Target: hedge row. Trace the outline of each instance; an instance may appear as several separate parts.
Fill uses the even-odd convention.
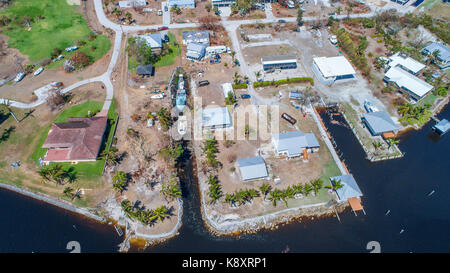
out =
[[[240,83],[236,84],[232,84],[233,89],[246,89],[247,87],[247,83]]]
[[[286,84],[295,83],[309,83],[312,85],[314,85],[314,80],[310,77],[301,77],[299,78],[289,78],[281,80],[276,81],[272,81],[254,82],[253,85],[255,87],[264,87],[269,86]]]

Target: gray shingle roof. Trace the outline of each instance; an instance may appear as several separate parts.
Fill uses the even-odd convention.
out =
[[[443,44],[434,42],[429,45],[425,47],[424,47],[423,51],[430,53],[428,54],[433,54],[434,51],[439,50],[439,53],[438,58],[443,61],[448,62],[450,62],[450,49],[444,45]]]
[[[149,64],[150,65],[139,65],[137,68],[137,74],[140,75],[153,75],[154,73],[154,69],[153,65]]]
[[[340,181],[343,186],[344,187],[342,187],[336,191],[338,196],[340,200],[345,200],[349,198],[355,197],[359,197],[363,195],[353,176],[350,174],[345,175],[332,177],[330,177],[330,181],[335,180]]]
[[[278,152],[287,151],[289,156],[295,156],[300,154],[304,148],[315,148],[319,147],[319,143],[313,133],[309,133],[305,134],[299,130],[297,131],[291,131],[273,135],[273,140],[274,138],[276,148]]]
[[[241,174],[243,180],[248,180],[267,177],[268,175],[266,165],[263,158],[258,156],[254,157],[239,159],[237,162],[239,166]]]
[[[374,134],[380,134],[386,132],[394,131],[399,130],[397,126],[386,111],[375,111],[377,112],[372,112],[363,114],[363,118],[366,122],[366,123],[372,130]]]

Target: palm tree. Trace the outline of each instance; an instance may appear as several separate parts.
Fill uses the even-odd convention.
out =
[[[159,221],[163,221],[164,219],[165,218],[170,216],[169,211],[166,206],[160,206],[153,210],[154,217],[158,219]]]
[[[276,189],[272,191],[268,194],[270,195],[268,199],[271,201],[272,201],[272,203],[274,207],[276,206],[276,202],[280,200],[281,200],[282,194],[282,192],[280,190]]]
[[[263,183],[259,188],[260,191],[262,191],[260,192],[264,194],[264,200],[266,200],[267,195],[270,191],[272,187],[268,184],[267,183]]]
[[[336,12],[339,16],[342,10],[342,7],[340,6],[336,8]]]
[[[396,144],[400,143],[399,142],[399,140],[396,140],[392,138],[388,139],[388,141],[389,149]]]
[[[173,199],[181,197],[182,193],[181,188],[179,184],[175,179],[171,179],[170,181],[166,183],[162,183],[162,187],[160,191],[160,192],[166,199],[173,200]]]
[[[5,107],[9,112],[11,115],[16,121],[18,123],[20,122],[17,118],[14,113],[10,107],[11,103],[10,100],[6,99],[8,100],[3,100],[3,102],[1,104],[5,106]]]
[[[311,191],[313,191],[313,187],[309,184],[305,184],[303,188],[304,195],[307,196],[308,196]]]
[[[379,141],[375,141],[372,143],[376,151],[377,150],[380,148],[381,148],[382,144],[383,143]]]
[[[325,188],[332,189],[333,191],[337,191],[338,189],[343,187],[343,183],[342,185],[340,178],[339,180],[334,179],[331,181],[331,185],[326,185]]]
[[[233,80],[235,84],[238,84],[240,81],[241,75],[239,75],[236,71],[233,77]]]
[[[225,193],[225,202],[230,204],[230,206],[234,206],[235,202],[236,202],[236,198],[235,194],[231,194],[227,193],[226,195]]]
[[[116,164],[118,160],[118,153],[117,155],[118,149],[114,147],[109,148],[111,149],[106,149],[102,151],[101,156],[102,159],[105,160],[106,164],[110,166],[112,166]]]
[[[295,194],[303,193],[303,185],[301,184],[296,184],[298,185],[293,185],[293,189],[295,192]]]
[[[323,187],[323,181],[321,179],[317,179],[315,180],[311,183],[314,190],[315,195],[317,195],[318,191]]]
[[[130,201],[128,200],[123,200],[121,203],[122,210],[124,211],[125,215],[130,219],[133,214],[133,208]]]
[[[120,192],[122,192],[125,188],[128,179],[126,173],[122,171],[119,171],[115,173],[116,174],[112,177],[113,187],[114,189]]]
[[[252,199],[260,196],[260,194],[258,190],[254,189],[249,189],[248,191],[247,189],[247,194],[250,199]]]
[[[67,197],[68,198],[73,199],[74,195],[73,190],[73,188],[72,188],[68,186],[69,187],[64,188],[63,192],[63,196]]]
[[[412,109],[412,105],[409,103],[406,104],[403,104],[398,106],[399,111],[398,109],[399,114],[401,114],[403,116],[409,113]]]
[[[261,73],[262,72],[259,71],[255,72],[255,75],[257,79],[259,79],[261,75]]]

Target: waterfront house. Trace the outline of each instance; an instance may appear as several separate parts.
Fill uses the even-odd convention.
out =
[[[422,54],[426,55],[430,55],[434,53],[435,51],[439,51],[437,56],[438,62],[436,63],[439,67],[441,69],[446,69],[450,67],[450,49],[446,46],[441,43],[434,42],[427,46],[423,48],[422,53]]]
[[[360,199],[363,195],[352,174],[345,174],[347,175],[336,176],[328,178],[334,187],[337,180],[343,186],[336,190],[337,197],[339,202],[343,202],[347,201],[350,205],[353,211],[357,211],[362,210],[364,211]]]
[[[48,164],[52,162],[70,162],[74,164],[85,161],[95,161],[97,157],[103,142],[103,137],[107,127],[107,121],[108,119],[104,112],[100,112],[103,114],[94,117],[86,118],[68,118],[66,123],[53,123],[47,137],[42,147],[48,149],[46,154],[42,160],[44,164]]]
[[[284,155],[290,158],[295,157],[303,156],[304,159],[308,159],[307,158],[308,151],[310,153],[318,152],[320,146],[316,138],[313,133],[304,133],[299,130],[295,131],[290,131],[272,135],[272,143],[278,156]]]
[[[411,97],[414,101],[418,101],[430,92],[434,87],[421,79],[406,71],[398,67],[392,67],[385,73],[385,77],[382,79],[387,83],[391,82],[395,83],[398,88],[400,92],[405,93]]]
[[[222,7],[231,6],[236,3],[236,0],[211,0],[213,8],[214,7]]]
[[[143,77],[141,78],[152,76],[154,75],[154,69],[153,65],[149,64],[150,65],[138,65],[137,70],[137,74],[141,76]]]
[[[182,41],[184,45],[188,45],[190,43],[200,43],[209,46],[210,42],[209,35],[209,31],[185,31],[183,32],[182,33]]]
[[[313,59],[313,63],[312,68],[317,77],[322,83],[327,84],[332,84],[338,81],[353,79],[355,78],[356,71],[354,69],[347,59],[343,56],[339,56],[335,57],[317,57]]]
[[[399,128],[394,122],[386,111],[376,111],[374,112],[364,113],[362,119],[373,136],[377,136],[381,135],[385,138],[394,137],[397,133]]]
[[[214,129],[223,128],[227,128],[232,126],[232,118],[227,108],[228,107],[216,107],[214,108],[208,108],[200,110],[201,111],[202,123],[203,128]]]
[[[247,181],[264,178],[268,177],[268,174],[266,165],[263,158],[259,156],[255,156],[257,157],[252,157],[240,159],[237,162],[241,174],[242,180]]]

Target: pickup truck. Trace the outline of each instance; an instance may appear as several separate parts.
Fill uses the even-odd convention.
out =
[[[295,119],[291,116],[286,113],[284,113],[280,116],[284,119],[290,123],[291,124],[293,125],[298,121]]]
[[[204,86],[209,85],[209,81],[207,80],[202,80],[204,81],[199,81],[198,85],[200,86]]]

